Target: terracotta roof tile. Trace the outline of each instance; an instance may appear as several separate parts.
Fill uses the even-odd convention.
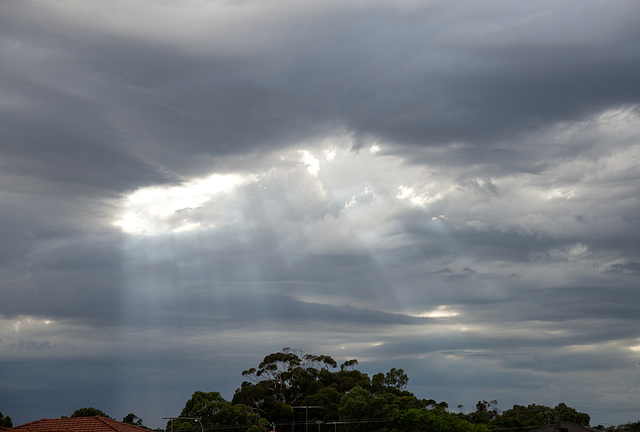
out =
[[[13,431],[26,432],[36,432],[34,431],[43,432],[74,432],[68,429],[28,429],[22,427],[22,425],[19,429],[17,428],[12,429]]]
[[[32,432],[127,432],[149,432],[149,430],[141,427],[131,425],[101,416],[95,416],[93,417],[82,417],[38,420],[15,427],[14,430],[20,430]]]

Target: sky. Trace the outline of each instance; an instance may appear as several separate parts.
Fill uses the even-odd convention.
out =
[[[246,0],[232,1],[8,0],[0,3],[0,410],[18,425],[42,418],[57,418],[91,405],[119,420],[132,411],[149,427],[164,427],[163,417],[178,415],[194,391],[218,391],[229,401],[243,380],[242,371],[257,366],[264,356],[288,346],[306,353],[331,355],[338,363],[355,358],[369,375],[401,367],[409,377],[408,389],[421,398],[434,399],[469,412],[478,400],[497,400],[500,410],[533,403],[554,406],[561,402],[590,414],[592,426],[640,420],[640,3],[631,1],[426,1]]]

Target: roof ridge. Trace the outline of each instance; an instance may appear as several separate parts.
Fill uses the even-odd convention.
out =
[[[106,425],[112,429],[119,432],[123,430],[130,430],[130,428],[134,428],[135,430],[148,432],[149,429],[139,426],[121,422],[112,418],[107,417],[103,417],[97,416]]]
[[[104,421],[104,420],[108,419],[106,417],[102,417],[102,416],[97,415],[93,417],[102,423],[106,426],[113,430],[116,430],[117,432],[117,429],[113,428],[113,426]]]
[[[22,428],[33,423],[38,422],[44,420],[48,420],[44,418],[43,418],[39,420],[30,421],[32,422],[25,423],[21,425],[18,426],[21,428]],[[16,428],[18,427],[13,427]]]
[[[120,423],[122,423],[114,419],[104,417],[100,417],[99,420],[108,427],[113,430],[117,432],[118,432],[122,429],[119,428]],[[116,424],[114,426],[113,422],[114,423]]]

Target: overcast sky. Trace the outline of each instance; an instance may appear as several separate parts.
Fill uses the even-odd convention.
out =
[[[132,411],[150,427],[164,426],[162,417],[178,415],[193,391],[218,391],[229,400],[242,381],[241,373],[284,346],[332,356],[339,362],[356,357],[367,374],[403,367],[415,395],[471,410],[479,399],[497,399],[502,410],[517,404],[567,404],[591,415],[592,425],[640,420],[640,3],[633,1],[305,1],[84,1],[5,0],[0,3],[0,408],[17,425],[37,419],[59,417],[91,405],[119,420]]]

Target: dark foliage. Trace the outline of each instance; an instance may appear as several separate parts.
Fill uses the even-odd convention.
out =
[[[13,426],[12,420],[11,417],[7,416],[4,416],[1,411],[0,414],[0,427],[8,428],[12,428]]]
[[[245,380],[236,391],[231,402],[226,401],[218,392],[195,392],[182,411],[181,418],[167,424],[167,429],[172,427],[174,432],[197,432],[203,430],[221,430],[259,432],[270,430],[285,432],[402,432],[485,432],[493,430],[527,431],[549,424],[566,421],[588,426],[590,417],[562,403],[553,408],[540,405],[515,406],[501,413],[496,400],[482,400],[477,403],[474,411],[467,414],[449,412],[447,403],[429,399],[420,399],[406,389],[409,379],[403,369],[393,368],[385,373],[379,372],[371,377],[355,368],[358,363],[354,358],[339,365],[332,357],[325,355],[305,355],[298,351],[286,348],[279,352],[267,355],[258,366],[241,372]],[[629,431],[638,432],[631,423]]]
[[[106,414],[102,411],[98,409],[91,407],[86,407],[77,410],[71,414],[70,418],[81,417],[87,417],[100,416],[108,418],[112,418]]]

